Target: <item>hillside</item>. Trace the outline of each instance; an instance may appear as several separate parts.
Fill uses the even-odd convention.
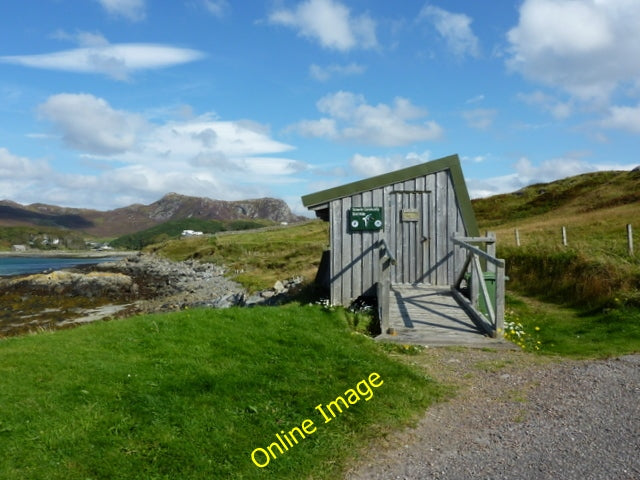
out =
[[[275,281],[300,276],[309,282],[315,278],[329,235],[329,224],[320,220],[314,220],[291,226],[244,232],[226,232],[211,238],[203,237],[194,237],[178,240],[171,240],[147,247],[145,251],[163,256],[175,261],[194,260],[226,266],[233,280],[240,283],[251,292],[261,290],[273,286]]]
[[[640,169],[629,171],[614,171],[591,173],[570,177],[553,182],[528,186],[516,192],[477,199],[472,202],[481,231],[489,230],[497,232],[499,246],[515,246],[515,229],[518,229],[522,245],[558,245],[561,241],[561,227],[567,227],[569,245],[594,249],[608,253],[623,254],[626,249],[626,225],[630,224],[640,233]]]
[[[223,231],[234,231],[254,229],[272,225],[273,222],[266,220],[235,220],[231,221],[209,220],[205,220],[194,218],[186,218],[177,220],[171,220],[147,229],[137,232],[119,237],[109,243],[110,246],[117,249],[132,250],[140,250],[146,246],[168,240],[181,238],[182,234],[185,230],[190,230],[200,232],[204,234],[214,234]]]
[[[635,308],[640,307],[640,257],[638,250],[640,231],[640,169],[632,171],[616,171],[592,173],[567,178],[550,183],[533,185],[516,192],[473,201],[481,231],[490,230],[496,232],[498,244],[498,255],[506,260],[509,278],[509,289],[542,299],[588,309]],[[630,223],[634,231],[635,256],[628,254],[627,227]],[[562,227],[566,228],[568,246],[563,246]],[[521,246],[516,245],[516,228]]]
[[[640,168],[632,171],[612,171],[589,173],[566,178],[552,182],[535,184],[512,193],[504,194],[473,200],[474,211],[482,228],[504,227],[514,225],[524,225],[545,219],[560,218],[569,220],[579,217],[591,216],[596,212],[605,212],[632,205],[640,206]]]
[[[198,197],[192,197],[171,193],[150,205],[137,204],[109,211],[101,211],[86,209],[67,208],[42,204],[21,205],[11,201],[0,201],[0,226],[28,226],[53,227],[73,230],[100,237],[115,237],[140,231],[168,221],[189,218],[208,220],[267,220],[275,222],[295,222],[302,219],[293,215],[286,203],[279,199],[267,198],[239,201],[224,201]]]

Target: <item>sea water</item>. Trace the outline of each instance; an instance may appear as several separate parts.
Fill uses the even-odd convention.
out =
[[[118,260],[120,258],[114,257],[74,258],[70,257],[6,257],[2,256],[0,259],[0,276],[30,274],[62,269],[80,265],[92,264],[96,264],[108,261]]]

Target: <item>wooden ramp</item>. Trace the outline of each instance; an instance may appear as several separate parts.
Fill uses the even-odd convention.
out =
[[[415,285],[393,284],[390,291],[389,324],[391,333],[384,333],[378,336],[376,340],[431,346],[511,347],[512,344],[502,339],[494,339],[481,332],[452,295],[450,287],[440,287],[421,284]]]

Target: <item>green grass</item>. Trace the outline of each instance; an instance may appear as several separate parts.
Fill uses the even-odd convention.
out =
[[[344,313],[327,311],[321,307],[292,304],[284,307],[218,310],[197,310],[92,324],[76,329],[0,340],[0,479],[90,479],[337,478],[346,461],[369,441],[411,421],[431,403],[445,394],[445,390],[421,373],[388,357],[374,341],[349,329]],[[373,391],[370,401],[360,400],[327,424],[314,408],[321,403],[325,405],[373,373],[378,373],[384,383]],[[276,440],[275,434],[299,426],[310,418],[318,429],[262,469],[251,463],[252,450],[266,447]]]
[[[520,339],[511,333],[512,339],[523,346],[526,350],[548,355],[558,355],[579,358],[604,358],[632,353],[640,352],[640,310],[636,308],[621,307],[592,310],[579,309],[548,303],[522,296],[511,294],[507,298],[507,312],[506,321],[512,322],[521,333]]]
[[[477,216],[486,228],[500,228],[506,224],[516,225],[522,222],[526,223],[533,219],[551,219],[559,217],[566,221],[571,221],[575,217],[605,210],[615,210],[620,207],[636,204],[640,201],[640,171],[609,171],[592,173],[569,177],[549,183],[531,185],[513,193],[503,194],[474,200],[473,205]],[[633,214],[626,219],[632,222],[639,214]]]
[[[179,239],[184,230],[189,230],[200,231],[206,234],[214,234],[223,231],[228,231],[254,229],[263,227],[274,224],[272,222],[263,220],[259,221],[238,220],[233,221],[206,220],[194,218],[186,218],[178,220],[172,220],[141,231],[121,236],[116,239],[111,241],[109,244],[115,248],[123,249],[140,250],[149,245],[173,239]]]
[[[38,227],[34,226],[0,226],[0,251],[10,251],[13,245],[26,245],[35,248],[44,250],[61,249],[83,250],[87,249],[85,239],[91,236],[65,229],[43,226]],[[45,238],[58,238],[61,244],[54,246],[43,243]]]
[[[543,353],[585,357],[608,356],[640,351],[640,255],[630,256],[628,251],[626,225],[635,226],[636,246],[640,222],[640,171],[592,173],[570,177],[549,183],[529,186],[517,192],[475,200],[473,204],[482,229],[496,231],[498,243],[497,255],[506,260],[509,291],[522,300],[513,304],[511,320],[522,327],[525,336],[506,332],[528,349]],[[568,247],[562,246],[562,226],[567,228]],[[517,227],[522,245],[517,248],[514,231]]]
[[[610,255],[600,255],[586,249],[534,246],[535,247],[502,247],[498,254],[507,260],[507,273],[510,279],[508,287],[522,293],[556,303],[592,309],[617,307],[621,306],[640,307],[640,262],[634,258],[615,257]]]
[[[262,231],[217,235],[212,238],[193,238],[171,241],[149,247],[148,251],[154,252],[176,261],[191,259],[225,265],[228,270],[228,276],[241,284],[251,292],[272,287],[277,280],[282,280],[295,276],[302,276],[308,281],[312,281],[315,277],[323,251],[328,246],[328,223],[320,221],[314,221],[302,224]]]

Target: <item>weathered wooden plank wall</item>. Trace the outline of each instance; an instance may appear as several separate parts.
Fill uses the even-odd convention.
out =
[[[347,304],[364,293],[372,293],[377,279],[379,256],[377,248],[378,241],[385,237],[397,260],[391,271],[392,283],[425,283],[437,285],[451,285],[454,281],[456,261],[465,261],[454,257],[454,249],[450,238],[455,232],[465,236],[466,231],[449,170],[438,172],[331,201],[331,302],[335,304]],[[348,212],[353,207],[375,207],[384,206],[384,229],[376,232],[351,232],[348,226]],[[418,221],[401,221],[402,209],[418,211]]]

